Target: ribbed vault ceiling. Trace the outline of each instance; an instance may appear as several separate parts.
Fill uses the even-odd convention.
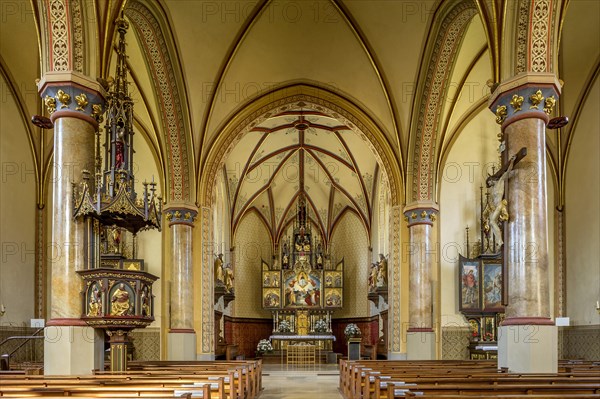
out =
[[[327,240],[338,218],[346,211],[355,212],[369,229],[373,206],[374,190],[379,178],[379,169],[376,159],[360,137],[337,119],[316,111],[293,108],[284,112],[276,114],[253,128],[234,147],[224,165],[224,172],[227,177],[232,226],[234,231],[246,212],[257,210],[275,237],[279,236],[295,216],[297,198],[303,193],[306,197],[311,220]]]

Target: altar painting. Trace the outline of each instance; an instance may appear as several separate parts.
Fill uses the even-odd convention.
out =
[[[326,271],[325,274],[325,287],[330,288],[341,288],[342,286],[342,272],[336,271]]]
[[[263,287],[270,287],[277,288],[280,286],[279,279],[280,274],[277,270],[272,272],[263,272]]]
[[[465,258],[461,256],[459,264],[459,278],[460,288],[459,295],[460,311],[479,311],[481,307],[480,296],[480,265],[479,261]]]
[[[263,308],[279,308],[281,305],[280,294],[280,290],[276,288],[263,288]]]
[[[503,309],[502,302],[502,263],[489,263],[484,260],[482,273],[483,283],[483,307],[485,311],[495,311]]]
[[[325,298],[325,307],[330,308],[340,308],[343,306],[342,299],[342,293],[340,289],[330,289],[329,291],[328,289]]]
[[[317,307],[321,306],[321,273],[313,270],[308,273],[302,269],[297,272],[291,270],[285,272],[283,285],[285,298],[284,303],[284,307]]]

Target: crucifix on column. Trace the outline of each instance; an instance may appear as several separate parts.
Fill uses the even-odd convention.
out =
[[[508,180],[510,172],[518,162],[520,162],[527,154],[527,148],[523,147],[504,164],[494,175],[489,176],[486,180],[487,187],[492,189],[492,207],[488,221],[492,235],[495,240],[495,244],[502,246],[504,242],[504,237],[507,233],[507,229],[504,229],[504,234],[499,230],[498,221],[508,221],[509,217],[507,207],[507,200],[503,198],[508,190]],[[503,276],[506,276],[503,280],[503,305],[508,305],[508,286],[506,277],[508,272],[507,267],[506,256],[504,256],[503,267]],[[507,248],[504,245],[504,250]]]

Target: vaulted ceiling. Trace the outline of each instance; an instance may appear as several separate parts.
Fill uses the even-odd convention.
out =
[[[325,239],[329,237],[336,220],[347,210],[356,213],[368,229],[370,225],[376,185],[381,177],[376,159],[359,136],[337,119],[317,111],[301,109],[301,102],[298,107],[277,113],[251,129],[236,145],[229,155],[223,167],[224,176],[226,176],[233,231],[247,211],[257,210],[274,236],[278,238],[295,215],[298,197],[303,194],[307,200],[310,218]]]
[[[360,1],[342,0],[233,2],[121,0],[113,2],[98,1],[96,7],[86,7],[88,31],[84,32],[89,51],[86,60],[91,78],[115,74],[109,62],[112,20],[120,8],[130,9],[138,2],[159,16],[159,26],[172,56],[181,109],[189,161],[196,180],[204,171],[204,163],[223,127],[243,107],[271,89],[295,82],[308,83],[327,88],[354,103],[374,121],[394,152],[399,164],[404,164],[405,177],[410,173],[409,154],[420,106],[418,102],[422,73],[428,66],[426,45],[437,17],[446,4],[460,3],[452,0],[386,1]],[[494,22],[510,23],[485,17],[496,2],[475,0],[479,10],[470,21],[449,77],[449,90],[440,116],[438,157],[434,162],[442,168],[444,156],[464,127],[479,113],[487,113],[486,100],[489,95],[486,80],[493,78],[500,62],[494,58],[500,45],[491,46],[485,36],[496,30]],[[21,120],[27,121],[31,115],[44,113],[34,80],[40,77],[40,31],[36,17],[38,2],[15,0],[5,10],[0,30],[0,70],[8,88],[2,92],[18,99]],[[559,77],[566,81],[560,105],[563,114],[577,116],[587,96],[587,89],[598,75],[598,3],[593,2],[569,2],[561,40]],[[155,158],[157,168],[162,175],[163,192],[168,169],[169,143],[163,115],[156,80],[150,72],[152,61],[147,54],[148,43],[137,30],[131,29],[127,39],[137,126]],[[52,135],[50,131],[43,134],[25,121],[39,177],[39,203],[43,204],[43,182],[49,181]],[[337,150],[357,156],[365,151],[353,151],[349,131],[341,129],[331,131],[314,128],[318,136],[307,131],[304,136],[321,149],[321,137],[330,136],[334,138],[324,149],[344,159]],[[564,173],[574,120],[559,138],[552,132],[548,136],[550,159],[558,176]],[[294,186],[275,175],[268,191],[257,183],[242,182],[241,194],[254,199],[239,210],[264,205],[269,192],[278,200],[275,189],[285,183],[295,193]],[[350,170],[335,158],[314,149],[288,150],[287,166],[303,155],[305,169],[323,170],[317,160],[324,157],[341,171]],[[361,209],[356,189],[345,188],[354,204],[343,191],[334,187],[335,197],[368,220],[368,207]],[[331,196],[325,185],[320,195],[310,193],[316,210],[325,209],[328,217],[320,220],[325,231],[332,221],[325,199]],[[250,152],[238,152],[226,162],[245,164],[251,156]],[[487,118],[477,129],[498,132],[493,118]],[[262,136],[257,131],[251,132],[247,149],[254,148]],[[292,115],[274,118],[273,125],[291,123]],[[377,176],[373,168],[365,168],[358,159],[361,175]],[[307,115],[307,120],[326,125],[319,115]],[[272,134],[290,140],[293,134],[278,131]],[[254,172],[267,168],[269,160],[253,168]],[[346,151],[338,136],[344,139],[351,150]],[[257,152],[271,141],[265,138]],[[285,200],[275,205],[286,209]],[[510,41],[510,31],[501,38]],[[317,191],[314,185],[305,191]],[[192,194],[190,201],[200,201]],[[580,54],[592,54],[581,59]],[[507,8],[514,2],[505,2]]]

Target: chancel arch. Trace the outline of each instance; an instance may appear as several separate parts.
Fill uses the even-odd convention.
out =
[[[237,276],[247,276],[240,268],[257,268],[259,259],[252,259],[252,266],[239,246],[249,224],[258,223],[257,228],[268,242],[258,246],[265,262],[274,267],[282,266],[281,250],[288,242],[297,223],[298,205],[304,203],[307,211],[306,225],[329,262],[337,262],[343,258],[352,263],[350,279],[365,274],[365,285],[371,257],[378,257],[373,248],[389,257],[393,248],[381,243],[389,238],[391,210],[401,199],[400,169],[389,144],[378,126],[361,110],[348,100],[326,89],[304,84],[292,84],[266,94],[252,101],[225,124],[210,151],[205,164],[206,171],[198,185],[205,209],[225,209],[229,214],[216,217],[220,223],[227,221],[227,226],[214,224],[216,220],[208,221],[209,229],[222,237],[223,228],[231,233],[231,242],[212,242],[210,253],[203,260],[211,262],[220,253],[224,253],[224,262],[234,266],[237,286]],[[359,246],[362,255],[344,257],[337,230],[350,221],[361,224],[364,231],[364,245]],[[389,280],[399,282],[400,262],[390,262]],[[249,302],[239,292],[232,303],[232,308],[226,311],[226,316],[232,317],[230,312],[237,312],[239,302]],[[362,315],[366,316],[370,311],[365,297]],[[220,310],[227,305],[218,304]],[[329,257],[333,250],[335,259]],[[377,243],[371,241],[375,236]]]

